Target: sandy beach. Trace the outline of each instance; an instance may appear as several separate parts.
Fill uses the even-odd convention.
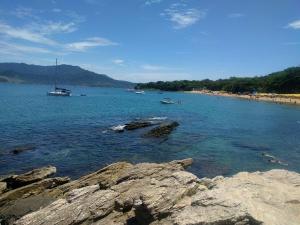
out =
[[[300,105],[300,94],[275,94],[265,93],[249,94],[234,94],[225,92],[217,91],[198,90],[195,90],[191,91],[186,92],[188,93],[201,94],[217,96],[232,97],[240,98],[249,100],[258,101],[262,101],[273,102],[279,104],[289,104]]]

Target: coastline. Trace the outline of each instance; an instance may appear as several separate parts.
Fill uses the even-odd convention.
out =
[[[272,102],[278,104],[285,104],[300,105],[300,94],[280,94],[262,93],[258,93],[254,95],[248,94],[234,94],[225,92],[215,91],[195,90],[191,91],[186,91],[185,93],[201,94],[208,95],[216,96],[229,97],[239,98],[249,100],[255,101],[259,101]]]

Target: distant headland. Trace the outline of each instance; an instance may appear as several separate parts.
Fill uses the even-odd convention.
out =
[[[63,64],[57,66],[57,73],[55,73],[55,66],[50,66],[30,65],[23,63],[0,63],[0,82],[16,83],[27,84],[54,84],[55,82],[59,84],[68,85],[92,86],[99,87],[116,87],[129,88],[135,86],[131,82],[116,80],[104,74],[99,74],[84,69],[78,66],[67,65]]]

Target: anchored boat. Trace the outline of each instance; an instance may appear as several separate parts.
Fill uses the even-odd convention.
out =
[[[50,96],[71,96],[72,92],[72,91],[65,88],[61,88],[56,86],[56,84],[55,82],[54,91],[47,92],[47,95]],[[57,74],[57,58],[56,60],[55,75]]]

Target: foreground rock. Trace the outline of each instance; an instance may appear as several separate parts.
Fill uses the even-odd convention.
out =
[[[143,136],[148,137],[164,137],[170,134],[179,124],[177,122],[173,121],[169,122],[166,122],[159,125],[159,126],[152,129],[147,133]]]
[[[4,192],[7,188],[7,183],[5,182],[0,182],[0,194]]]
[[[113,164],[101,170],[77,180],[46,191],[46,196],[52,196],[58,199],[47,206],[29,214],[16,221],[16,225],[59,224],[87,224],[110,225],[114,224],[121,225],[135,224],[144,225],[197,225],[256,225],[260,224],[271,225],[300,225],[300,174],[283,170],[273,170],[266,172],[247,173],[243,172],[229,178],[219,177],[212,179],[200,179],[188,172],[184,171],[185,167],[191,164],[192,160],[188,159],[163,164],[145,163],[134,165],[122,162]]]
[[[47,194],[47,190],[48,191],[60,185],[67,183],[70,179],[68,177],[64,177],[46,178],[56,172],[56,168],[52,166],[47,166],[49,167],[45,167],[33,170],[24,174],[18,175],[11,175],[1,178],[0,187],[0,224],[11,224],[16,219],[30,212],[37,210],[42,207],[48,205],[57,199],[56,196],[52,196]]]
[[[52,166],[48,166],[46,167],[45,167],[33,170],[24,174],[18,175],[13,175],[4,179],[3,181],[6,182],[8,187],[13,189],[30,184],[41,180],[51,175],[56,173],[56,168]]]

